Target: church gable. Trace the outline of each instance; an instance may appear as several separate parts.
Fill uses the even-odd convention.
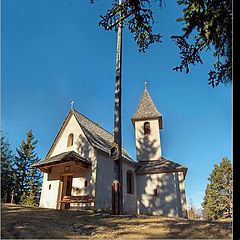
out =
[[[64,152],[74,151],[78,153],[84,158],[91,160],[93,158],[94,154],[94,149],[86,137],[80,125],[75,116],[72,112],[69,112],[69,113],[64,122],[47,155],[47,159],[48,158],[55,156]]]

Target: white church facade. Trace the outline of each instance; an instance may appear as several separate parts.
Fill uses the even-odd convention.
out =
[[[56,209],[66,209],[86,206],[90,206],[96,209],[104,209],[112,211],[113,205],[114,160],[109,155],[113,142],[113,135],[94,122],[72,108],[67,115],[56,137],[45,158],[34,165],[44,173],[40,203],[40,207]],[[160,129],[162,129],[162,116],[156,108],[147,89],[145,88],[135,113],[131,118],[135,132],[137,160],[133,160],[124,148],[122,150],[122,178],[123,200],[123,214],[145,214],[187,218],[187,209],[184,184],[187,168],[163,157],[161,152]]]

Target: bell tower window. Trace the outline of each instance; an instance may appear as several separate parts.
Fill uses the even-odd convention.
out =
[[[151,131],[150,130],[150,123],[148,122],[144,122],[144,135],[150,135]]]
[[[69,147],[73,146],[73,142],[74,136],[72,132],[71,134],[69,134],[67,143],[67,147]]]

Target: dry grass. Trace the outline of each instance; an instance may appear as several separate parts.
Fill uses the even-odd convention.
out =
[[[95,213],[92,211],[84,211],[53,210],[5,204],[6,205],[2,205],[1,237],[4,239],[10,238],[14,239],[18,238],[37,239],[79,239],[83,238],[96,239],[100,238],[111,239],[125,239],[123,238],[147,239],[232,239],[232,223],[228,221],[214,221],[212,222],[200,220],[191,220],[172,218],[168,218],[156,216],[115,216],[99,213]]]

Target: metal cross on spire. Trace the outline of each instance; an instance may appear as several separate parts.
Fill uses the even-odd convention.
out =
[[[71,110],[73,110],[74,106],[74,101],[72,99],[71,104]]]
[[[144,83],[144,89],[146,92],[148,83],[146,80]]]

